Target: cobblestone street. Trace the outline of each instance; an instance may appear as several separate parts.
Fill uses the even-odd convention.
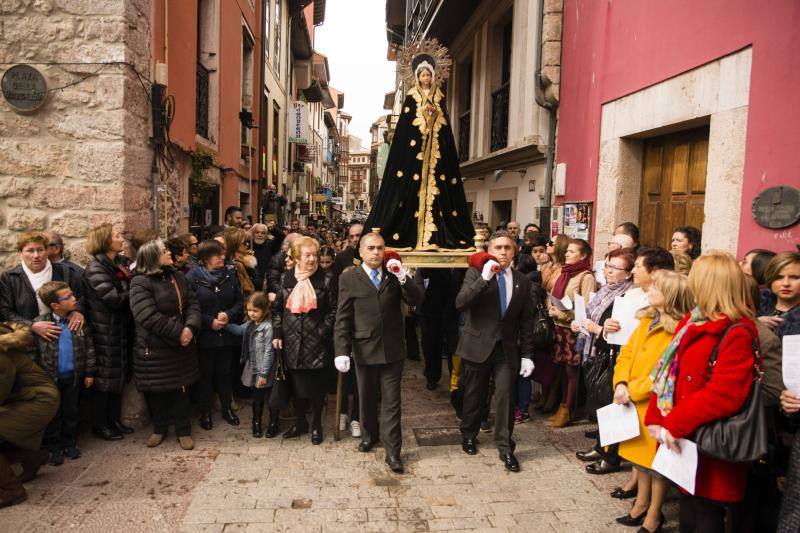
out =
[[[404,457],[407,473],[401,477],[390,473],[383,463],[383,449],[362,455],[356,451],[357,440],[348,436],[334,443],[329,418],[323,445],[313,447],[306,435],[298,440],[266,439],[254,440],[250,435],[249,406],[241,408],[242,425],[235,429],[217,420],[214,430],[206,433],[195,426],[196,450],[184,453],[173,436],[152,451],[143,445],[150,431],[142,430],[118,444],[83,437],[83,457],[59,467],[44,466],[36,480],[28,484],[28,502],[0,511],[3,531],[28,532],[79,530],[83,532],[218,531],[429,531],[439,530],[604,532],[633,530],[616,525],[613,519],[629,509],[629,503],[612,499],[607,494],[627,477],[627,471],[599,478],[585,474],[573,451],[588,447],[583,432],[591,426],[580,425],[560,430],[547,429],[542,418],[515,427],[517,454],[523,469],[518,475],[505,472],[487,433],[479,438],[479,455],[471,457],[462,453],[459,446],[418,446],[413,428],[455,427],[456,421],[445,390],[425,391],[419,363],[408,361],[404,383]],[[666,514],[675,522],[675,511],[669,507]]]

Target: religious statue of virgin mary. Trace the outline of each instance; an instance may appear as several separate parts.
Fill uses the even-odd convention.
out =
[[[456,147],[440,84],[448,77],[451,63],[447,49],[434,39],[415,42],[405,48],[398,61],[398,67],[408,89],[391,144],[380,188],[365,225],[368,232],[377,227],[388,248],[401,251],[468,251],[473,249],[474,230],[465,196]]]

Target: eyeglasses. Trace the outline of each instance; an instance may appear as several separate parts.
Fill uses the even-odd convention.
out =
[[[71,291],[68,295],[57,297],[57,301],[60,302],[70,300],[76,297],[75,296]]]
[[[553,246],[554,244],[554,242],[552,241],[548,241],[547,244],[547,246]]]
[[[608,263],[606,263],[604,267],[605,268],[611,270],[619,271],[623,271],[627,272],[630,271],[629,269],[617,267]]]
[[[362,234],[360,233],[356,234],[353,234],[349,235],[349,238],[360,238]]]

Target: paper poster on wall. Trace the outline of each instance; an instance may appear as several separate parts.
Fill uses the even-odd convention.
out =
[[[591,203],[571,203],[563,205],[563,233],[570,238],[577,238],[589,241],[590,237]]]

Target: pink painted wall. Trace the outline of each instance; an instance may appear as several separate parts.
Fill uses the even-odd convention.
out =
[[[777,185],[800,186],[800,159],[797,154],[800,137],[800,2],[793,0],[702,0],[643,1],[639,0],[564,0],[560,117],[556,163],[567,163],[566,194],[557,201],[596,201],[601,112],[601,105],[746,47],[753,48],[739,243],[739,254],[758,247],[785,250],[800,242],[800,225],[775,232],[757,225],[751,214],[751,201],[760,190]]]

